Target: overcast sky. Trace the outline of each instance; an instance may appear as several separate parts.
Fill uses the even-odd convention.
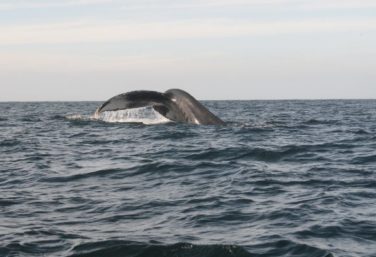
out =
[[[104,100],[114,95],[133,90],[153,90],[164,91],[170,88],[183,88],[199,99],[283,99],[376,98],[376,0],[371,0],[0,0],[0,101],[79,100]]]

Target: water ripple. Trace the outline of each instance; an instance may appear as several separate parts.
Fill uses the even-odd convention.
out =
[[[138,113],[126,113],[103,117],[112,121],[93,117],[92,113],[100,103],[92,102],[60,103],[0,103],[3,112],[0,119],[0,256],[253,256],[372,257],[376,255],[376,225],[375,221],[376,191],[375,167],[376,145],[375,101],[220,101],[203,103],[229,123],[225,126],[198,126],[174,123],[144,125]],[[139,119],[137,123],[124,123],[128,117]]]

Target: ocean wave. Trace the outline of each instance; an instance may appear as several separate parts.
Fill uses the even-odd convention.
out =
[[[226,101],[214,103],[211,109],[229,123],[225,126],[201,126],[177,123],[166,123],[151,126],[140,123],[126,123],[128,115],[108,117],[119,122],[107,122],[91,115],[100,102],[5,104],[9,109],[0,115],[8,120],[0,123],[0,256],[18,257],[41,256],[130,256],[134,257],[163,256],[238,256],[275,257],[327,257],[332,256],[351,257],[355,256],[376,257],[374,208],[376,196],[375,164],[376,144],[375,102],[354,101],[357,107],[345,101]],[[27,121],[22,117],[38,117]]]
[[[353,158],[351,161],[352,164],[358,164],[363,165],[372,164],[376,163],[376,155],[371,154],[373,155],[360,156]]]
[[[333,120],[317,119],[308,119],[310,120],[303,121],[302,124],[309,125],[335,125],[339,123],[339,120]]]
[[[118,169],[113,168],[115,169],[103,169],[95,171],[85,173],[81,173],[65,176],[51,176],[42,178],[38,181],[44,182],[55,183],[65,182],[76,181],[78,180],[91,178],[95,177],[110,176],[120,172],[124,171],[124,169],[116,168]]]
[[[11,147],[19,145],[23,144],[21,143],[23,142],[17,139],[4,139],[6,140],[1,140],[0,142],[0,146],[3,147]]]
[[[215,244],[211,245],[203,244],[179,243],[165,245],[157,242],[149,243],[142,243],[129,241],[113,240],[87,243],[78,245],[71,250],[72,254],[68,256],[73,257],[87,257],[91,256],[122,257],[189,257],[193,256],[198,257],[251,257],[282,256],[329,257],[334,257],[330,252],[305,244],[301,244],[288,240],[280,240],[261,245],[262,247],[271,249],[262,253],[258,251],[260,245],[245,247],[234,245]],[[254,247],[255,252],[250,252],[248,249],[252,250]]]
[[[21,202],[13,200],[5,199],[1,199],[0,197],[0,207],[9,206],[15,205],[20,203]]]
[[[328,152],[335,148],[341,148],[344,146],[349,148],[353,146],[348,144],[330,143],[322,143],[324,144],[300,145],[290,145],[274,148],[266,148],[243,146],[222,148],[210,148],[202,150],[197,153],[190,154],[186,157],[195,160],[215,159],[230,160],[253,159],[258,161],[273,162],[284,160],[288,158],[289,161],[302,161],[303,159],[319,161],[325,161],[325,156],[319,156],[318,153]]]
[[[41,117],[37,116],[25,116],[23,117],[19,120],[24,122],[28,122],[32,123],[33,122],[37,122],[42,120]]]
[[[254,256],[243,248],[235,245],[198,245],[187,243],[178,243],[170,245],[150,244],[126,241],[106,241],[102,242],[88,243],[74,247],[72,251],[76,252],[69,257],[103,256],[110,257],[157,257],[155,256],[164,257],[186,257],[190,256],[201,257],[250,257]]]

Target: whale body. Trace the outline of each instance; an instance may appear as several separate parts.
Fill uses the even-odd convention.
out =
[[[154,110],[170,120],[176,122],[207,125],[223,125],[226,123],[212,113],[204,106],[192,96],[188,93],[180,89],[170,89],[163,93],[152,91],[147,91],[143,90],[139,91],[132,91],[115,96],[106,101],[97,109],[96,114],[108,111],[113,111],[152,106]]]

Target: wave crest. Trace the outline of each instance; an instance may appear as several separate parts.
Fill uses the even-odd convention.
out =
[[[178,243],[171,245],[145,244],[136,242],[120,241],[106,241],[104,242],[88,243],[76,246],[73,250],[75,253],[71,257],[102,256],[119,256],[140,257],[169,256],[180,256],[213,257],[251,257],[253,255],[240,246],[234,245],[197,245],[186,243]]]

